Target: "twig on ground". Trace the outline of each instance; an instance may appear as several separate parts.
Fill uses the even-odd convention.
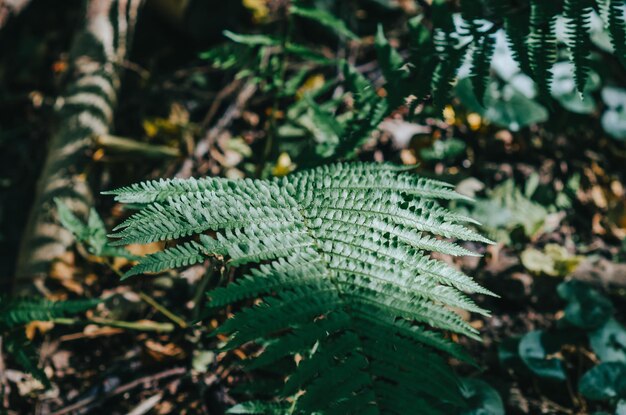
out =
[[[143,292],[138,292],[141,299],[161,313],[182,328],[187,328],[188,324],[184,320],[184,319],[178,316],[172,312],[164,306],[160,304],[154,299],[148,295]]]
[[[102,326],[139,331],[152,332],[170,332],[174,330],[174,326],[170,323],[162,323],[150,321],[140,321],[132,322],[106,319],[102,318],[93,317],[87,320],[82,320],[70,318],[58,318],[50,320],[54,323],[61,325],[87,325],[92,324]]]
[[[208,153],[215,143],[220,134],[227,129],[228,129],[232,122],[240,117],[247,103],[257,90],[258,86],[253,80],[248,80],[241,89],[233,103],[231,103],[214,127],[210,128],[203,139],[198,142],[193,153],[192,157],[188,157],[184,162],[176,177],[183,178],[189,177],[192,175],[194,163],[198,162]]]
[[[143,401],[137,406],[133,410],[129,411],[127,415],[141,415],[145,414],[151,410],[155,406],[160,402],[163,396],[161,393],[159,393]]]
[[[126,384],[120,386],[109,392],[102,395],[96,395],[80,400],[79,401],[51,414],[52,415],[65,415],[79,410],[85,407],[95,405],[105,401],[111,397],[125,393],[143,384],[153,383],[166,378],[176,376],[181,376],[187,373],[188,369],[184,367],[176,367],[154,374],[145,376],[134,380]]]
[[[225,98],[229,97],[232,94],[241,86],[241,79],[235,79],[235,80],[219,91],[212,103],[201,124],[201,128],[204,130],[208,128],[215,115],[219,109]]]

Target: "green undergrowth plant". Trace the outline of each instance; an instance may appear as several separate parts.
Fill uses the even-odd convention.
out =
[[[597,88],[598,57],[608,53],[613,55],[618,66],[626,64],[626,5],[623,0],[577,0],[555,1],[533,0],[477,0],[421,2],[414,16],[405,15],[391,42],[384,28],[388,21],[354,19],[339,2],[298,1],[287,2],[271,23],[259,25],[253,34],[225,32],[226,43],[200,54],[214,66],[257,84],[258,92],[272,109],[261,161],[265,163],[286,151],[299,167],[312,167],[339,160],[351,160],[371,137],[380,122],[403,106],[408,118],[440,117],[443,108],[451,103],[453,92],[471,111],[483,114],[487,119],[515,130],[533,123],[545,121],[554,101],[571,101],[581,108],[593,107],[591,92]],[[333,50],[368,50],[362,55],[376,57],[376,68],[361,63],[359,54],[355,54],[357,62]],[[495,61],[506,55],[506,76],[516,73],[516,79],[502,79],[503,72]],[[564,98],[562,85],[564,67],[573,85]],[[322,37],[313,37],[300,27],[314,28],[313,33],[324,33]],[[372,49],[362,40],[371,35],[374,40]],[[277,123],[278,113],[285,114]],[[532,101],[536,94],[540,103]]]
[[[429,256],[431,252],[453,255],[477,255],[451,239],[491,243],[470,227],[475,222],[440,205],[438,201],[466,199],[447,184],[408,173],[409,168],[390,164],[358,163],[329,165],[270,180],[233,180],[217,178],[154,180],[111,191],[118,201],[141,209],[115,228],[116,245],[170,240],[178,243],[164,250],[144,257],[126,273],[126,277],[199,263],[209,259],[225,270],[240,269],[237,279],[208,292],[208,306],[217,311],[226,307],[236,312],[213,333],[229,335],[223,351],[256,345],[254,356],[241,362],[245,369],[262,373],[253,384],[240,386],[245,402],[231,409],[231,413],[302,414],[447,414],[459,412],[465,405],[458,378],[445,361],[450,356],[467,363],[472,359],[444,333],[453,332],[478,340],[480,335],[453,308],[487,315],[465,293],[495,295],[452,266]]]
[[[568,280],[558,285],[557,294],[565,303],[562,316],[556,323],[556,327],[528,332],[522,336],[507,339],[499,345],[499,358],[502,367],[520,379],[530,379],[548,396],[570,396],[573,405],[585,408],[584,412],[592,412],[593,408],[609,410],[604,412],[595,411],[596,414],[623,414],[626,407],[626,329],[615,314],[615,308],[611,300],[592,286],[577,280]],[[572,395],[574,389],[578,392],[576,396]]]
[[[26,336],[24,326],[29,323],[36,321],[49,321],[60,318],[73,316],[84,312],[96,306],[101,301],[96,299],[87,299],[60,301],[52,301],[35,298],[12,298],[0,297],[0,338],[2,342],[1,346],[13,359],[19,365],[27,372],[31,374],[47,388],[51,385],[45,373],[38,365],[38,354],[34,345]]]

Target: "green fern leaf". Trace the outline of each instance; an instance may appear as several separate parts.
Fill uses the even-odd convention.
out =
[[[38,365],[38,354],[33,344],[27,339],[23,330],[6,337],[5,343],[6,351],[25,372],[30,374],[37,380],[41,382],[46,389],[50,388],[51,385],[49,380],[45,373]]]
[[[449,101],[450,95],[458,70],[462,63],[466,48],[458,47],[456,39],[452,36],[455,31],[452,15],[448,3],[442,0],[437,0],[432,3],[433,23],[434,27],[433,34],[433,40],[438,61],[431,79],[431,89],[435,111],[441,112],[445,106]]]
[[[351,118],[345,127],[343,134],[343,138],[335,150],[332,159],[335,160],[349,160],[354,158],[361,147],[370,137],[372,133],[388,114],[389,107],[387,101],[376,94],[373,85],[359,73],[348,63],[344,61],[343,72],[347,91],[352,92],[354,99],[354,106]]]
[[[583,94],[587,80],[589,69],[589,54],[592,47],[591,41],[589,35],[589,31],[591,19],[591,13],[593,10],[593,4],[591,0],[566,0],[564,7],[565,16],[567,20],[567,28],[570,39],[569,46],[572,63],[574,64],[574,76],[579,93]]]
[[[115,237],[126,243],[200,236],[198,241],[189,242],[144,258],[131,274],[188,264],[209,257],[223,257],[227,266],[247,265],[244,275],[227,285],[209,292],[210,307],[222,307],[253,299],[261,300],[235,314],[215,331],[230,336],[224,351],[252,342],[265,347],[244,365],[250,370],[283,369],[284,385],[270,384],[277,402],[251,401],[232,408],[231,413],[290,413],[294,414],[393,413],[449,413],[464,403],[456,376],[445,363],[445,353],[466,361],[470,360],[457,345],[440,336],[440,329],[478,338],[477,332],[450,307],[488,314],[464,294],[468,291],[493,295],[464,274],[441,261],[430,258],[429,253],[472,254],[449,238],[489,242],[466,225],[472,221],[437,204],[437,199],[464,199],[447,184],[414,176],[391,164],[331,164],[275,180],[176,179],[135,185],[112,192],[118,200],[148,204],[118,227]],[[299,364],[281,365],[296,353],[304,357]]]
[[[40,299],[23,298],[11,299],[0,297],[0,335],[4,339],[6,350],[20,366],[43,384],[45,388],[50,388],[50,383],[44,371],[38,367],[38,356],[34,345],[26,338],[24,329],[16,329],[17,326],[21,326],[34,321],[47,321],[62,317],[66,317],[81,313],[96,306],[101,301],[96,299],[60,301],[56,302]]]
[[[491,61],[495,50],[495,36],[493,35],[485,34],[475,41],[474,50],[472,55],[471,80],[475,95],[481,104],[483,103],[483,99],[489,79]]]
[[[455,81],[458,70],[462,62],[462,58],[464,53],[464,49],[460,50],[455,49],[453,45],[453,41],[450,36],[442,32],[435,33],[435,41],[437,42],[439,51],[439,60],[435,68],[431,81],[431,88],[433,99],[433,106],[439,114],[450,101],[450,94]]]
[[[513,57],[518,64],[523,72],[530,75],[532,73],[527,44],[529,34],[530,22],[530,14],[528,9],[523,9],[518,11],[512,12],[504,15],[504,25],[506,36],[512,52]]]
[[[530,17],[531,31],[529,37],[529,57],[531,68],[533,72],[533,78],[538,86],[540,95],[546,103],[549,102],[550,91],[552,76],[552,66],[556,60],[557,46],[557,41],[555,31],[555,26],[557,11],[556,3],[552,1],[540,0],[531,0],[531,13]]]
[[[48,321],[55,318],[65,317],[81,313],[94,307],[101,302],[97,299],[74,300],[62,301],[52,301],[41,299],[20,298],[16,299],[0,299],[0,327],[11,328],[20,325],[26,324],[33,321]]]
[[[379,25],[375,39],[375,46],[378,61],[386,81],[385,87],[387,92],[387,99],[391,108],[394,108],[400,105],[407,94],[407,90],[404,89],[406,77],[410,74],[404,68],[404,60],[398,51],[390,45],[384,34],[382,25]]]
[[[610,2],[608,13],[608,24],[611,41],[614,48],[614,52],[616,56],[625,67],[626,65],[626,20],[625,13],[626,7],[623,0],[609,0]]]

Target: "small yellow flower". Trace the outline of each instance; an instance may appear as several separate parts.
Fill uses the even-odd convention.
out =
[[[447,124],[451,125],[455,124],[455,112],[452,106],[449,105],[444,108],[443,113],[444,120]]]
[[[471,130],[475,131],[479,130],[482,125],[482,119],[480,115],[476,113],[469,113],[467,116],[467,121]]]
[[[269,15],[269,9],[267,6],[267,0],[242,0],[243,6],[252,12],[252,15],[254,22],[259,23],[265,21]]]
[[[307,92],[315,91],[323,86],[325,82],[325,77],[321,74],[315,74],[310,76],[309,76],[299,89],[297,90],[296,95],[297,99],[301,99]]]
[[[272,171],[273,176],[281,177],[286,175],[293,171],[297,167],[292,161],[288,153],[284,152],[279,156],[275,165]]]

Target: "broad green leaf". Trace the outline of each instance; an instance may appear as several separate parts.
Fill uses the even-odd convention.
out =
[[[602,91],[602,98],[607,108],[602,117],[601,122],[604,130],[612,137],[619,140],[626,140],[626,90],[624,89],[612,87],[605,87]]]
[[[549,358],[548,355],[554,353],[556,350],[551,338],[544,332],[540,330],[530,332],[523,336],[519,344],[519,355],[529,369],[539,377],[557,380],[565,380],[566,376],[562,361],[556,358]]]
[[[582,395],[588,399],[593,400],[604,400],[616,398],[626,398],[626,364],[622,362],[606,362],[594,367],[584,374],[580,380],[579,385],[579,390]]]
[[[585,329],[592,329],[600,326],[607,322],[613,313],[613,307],[611,301],[595,290],[586,284],[576,280],[571,280],[560,284],[557,289],[559,296],[568,303],[565,309],[564,319],[572,325]]]
[[[548,118],[548,113],[545,108],[533,100],[528,98],[506,83],[502,87],[495,81],[490,82],[485,93],[484,102],[484,108],[478,101],[473,92],[470,79],[465,77],[459,81],[456,87],[457,94],[462,103],[470,110],[479,114],[487,120],[497,125],[517,131],[524,127],[534,124],[546,121]]]
[[[615,319],[611,318],[603,325],[597,329],[588,333],[591,346],[596,355],[604,362],[618,361],[626,363],[626,329],[619,323]]]
[[[468,409],[462,410],[461,415],[505,415],[503,402],[497,391],[483,380],[467,378],[462,380],[461,391],[464,397],[468,402]]]

